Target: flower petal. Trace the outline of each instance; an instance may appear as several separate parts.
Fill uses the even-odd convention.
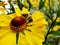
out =
[[[23,7],[22,12],[22,14],[29,14],[31,12],[27,11],[29,10]]]
[[[41,36],[38,38],[38,36],[36,36],[33,32],[25,31],[25,35],[27,40],[28,43],[29,41],[29,45],[41,45],[42,44],[42,40],[40,40],[40,38],[42,36],[38,35]],[[37,33],[36,32],[36,34],[37,34]]]
[[[21,10],[19,8],[15,8],[15,12],[17,16],[21,16]]]
[[[16,37],[15,33],[10,32],[6,34],[2,37],[0,37],[0,45],[16,45]]]
[[[19,38],[18,45],[28,45],[30,43],[28,43],[26,38],[25,35],[24,35],[20,32]]]
[[[30,35],[30,32],[26,31],[25,32],[25,38],[27,39],[28,45],[34,45],[34,41],[32,39]]]
[[[9,26],[9,24],[11,20],[12,19],[8,16],[4,14],[3,14],[1,15],[0,16],[0,26]]]
[[[18,15],[15,14],[17,13],[12,13],[14,14],[8,14],[8,16],[9,16],[11,20]]]
[[[5,35],[6,34],[11,30],[8,29],[10,28],[5,26],[3,27],[4,26],[0,27],[0,37]]]
[[[34,21],[35,21],[39,19],[44,18],[44,14],[43,13],[39,11],[35,11],[32,15],[33,22]]]

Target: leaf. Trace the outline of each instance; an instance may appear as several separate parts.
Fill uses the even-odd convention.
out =
[[[39,2],[39,9],[43,8],[44,6],[44,1],[42,0]]]
[[[53,20],[49,14],[50,13],[45,13],[45,14],[49,19]]]
[[[18,0],[17,1],[18,5],[21,11],[23,9],[24,5]]]
[[[27,0],[27,2],[29,5],[29,12],[30,10],[32,6],[32,5],[29,0]]]
[[[49,32],[49,34],[60,35],[60,29],[56,30],[58,31],[53,31]]]
[[[14,11],[11,13],[15,13],[14,6],[10,3],[9,2],[10,6],[10,10]]]
[[[60,25],[60,22],[56,22],[55,25]]]
[[[60,5],[57,12],[57,15],[60,16]]]

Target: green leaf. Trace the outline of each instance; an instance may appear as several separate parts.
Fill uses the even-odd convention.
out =
[[[60,16],[60,8],[57,12],[57,15]]]
[[[50,17],[49,13],[45,13],[45,14],[49,19],[53,20],[51,16]]]
[[[9,2],[10,6],[10,10],[14,11],[11,13],[15,13],[14,6],[10,3]]]
[[[27,0],[27,2],[29,5],[29,12],[30,10],[32,6],[32,5],[29,0]]]
[[[21,11],[23,9],[24,5],[18,0],[17,1],[18,5]]]
[[[57,15],[60,16],[60,5],[58,6]]]
[[[44,1],[42,0],[40,0],[39,5],[39,9],[43,8],[44,6]]]
[[[60,29],[56,30],[58,31],[53,31],[49,32],[49,34],[60,35]]]
[[[55,25],[60,25],[60,22],[56,22]]]

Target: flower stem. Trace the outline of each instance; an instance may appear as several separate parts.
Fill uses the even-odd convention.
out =
[[[18,45],[19,33],[20,32],[16,32],[16,45]]]
[[[58,15],[55,20],[52,22],[50,27],[45,37],[45,41],[42,43],[45,44],[46,43],[47,37],[50,31],[50,29],[54,27],[55,25],[56,19],[57,21]]]

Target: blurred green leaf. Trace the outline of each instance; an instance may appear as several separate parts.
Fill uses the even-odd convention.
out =
[[[57,15],[60,16],[60,5],[58,6]]]
[[[56,22],[55,25],[60,25],[60,22]]]
[[[10,5],[10,10],[14,11],[11,13],[15,13],[14,7],[13,4],[9,3]]]
[[[57,15],[60,16],[60,8],[57,12]]]
[[[53,20],[50,14],[45,12],[45,14],[49,19]]]
[[[52,31],[48,34],[60,35],[60,29],[56,30],[58,31]]]
[[[32,5],[29,0],[27,0],[27,2],[29,5],[29,12],[30,10],[32,6]]]
[[[18,5],[21,11],[23,9],[24,5],[18,0],[17,1]]]
[[[39,9],[43,8],[44,6],[44,1],[42,0],[40,0],[39,5]]]

